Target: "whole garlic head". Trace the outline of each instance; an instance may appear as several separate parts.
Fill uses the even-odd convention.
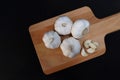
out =
[[[71,58],[72,58],[76,55],[80,53],[81,46],[79,41],[72,37],[70,37],[68,38],[63,40],[63,41],[60,46],[60,47],[62,51],[64,56]]]
[[[48,31],[50,32],[46,32],[43,37],[42,39],[46,47],[52,49],[58,48],[61,43],[61,39],[59,35],[55,32],[53,31]]]
[[[76,20],[73,25],[71,31],[73,37],[79,39],[83,37],[83,36],[89,32],[89,26],[90,24],[88,20],[82,19],[78,19],[80,20]]]
[[[73,23],[71,19],[69,17],[65,16],[62,16],[58,18],[55,22],[54,26],[56,31],[61,35],[65,35],[70,34],[72,25]]]

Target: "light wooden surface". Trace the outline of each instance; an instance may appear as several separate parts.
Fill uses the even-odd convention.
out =
[[[96,41],[100,43],[100,45],[98,49],[94,54],[90,54],[90,55],[86,57],[82,57],[80,54],[75,57],[71,59],[64,56],[63,56],[62,52],[59,48],[51,50],[52,49],[47,49],[44,45],[43,41],[42,40],[43,34],[46,32],[54,29],[54,27],[53,25],[55,21],[60,15],[57,16],[52,18],[38,23],[31,26],[30,26],[29,30],[34,46],[41,65],[44,73],[46,74],[50,74],[55,72],[69,67],[74,65],[79,64],[86,61],[99,56],[105,53],[106,50],[104,40],[105,35],[116,30],[120,29],[120,13],[114,15],[103,19],[97,19],[92,12],[89,7],[84,7],[66,13],[61,15],[65,15],[68,16],[74,21],[78,19],[83,18],[89,20],[91,24],[90,29],[90,30],[89,34],[86,35],[80,40],[81,44],[82,44],[84,40],[89,39],[95,40]]]

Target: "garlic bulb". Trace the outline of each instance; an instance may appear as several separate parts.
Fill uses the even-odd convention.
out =
[[[52,49],[58,48],[61,43],[61,39],[59,35],[55,32],[53,31],[48,31],[50,32],[46,32],[43,37],[42,39],[46,47]]]
[[[83,36],[89,32],[89,25],[90,25],[89,21],[88,21],[84,19],[78,19],[80,20],[76,20],[73,25],[71,31],[73,37],[79,39],[83,37]]]
[[[68,38],[63,40],[63,41],[60,46],[60,47],[62,51],[64,56],[71,58],[80,53],[81,46],[79,41],[72,37],[70,37]]]
[[[62,16],[58,18],[55,22],[54,26],[56,31],[61,35],[65,35],[70,34],[72,25],[73,23],[71,19],[69,17],[65,16]]]

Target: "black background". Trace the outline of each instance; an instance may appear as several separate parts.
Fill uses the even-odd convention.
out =
[[[44,0],[34,1],[36,0],[31,1],[27,0],[23,1],[10,1],[12,0],[6,1],[5,0],[0,2],[0,20],[1,18],[0,27],[0,80],[103,80],[107,79],[116,80],[120,80],[120,76],[119,78],[120,72],[120,43],[120,31],[119,31],[109,34],[105,37],[106,47],[107,49],[106,54],[86,62],[74,66],[58,72],[54,73],[50,75],[46,75],[43,73],[39,62],[32,42],[30,36],[28,29],[30,25],[31,25],[49,18],[56,16],[65,12],[69,11],[85,6],[89,6],[93,11],[96,16],[96,17],[101,18],[112,15],[120,11],[120,0]]]

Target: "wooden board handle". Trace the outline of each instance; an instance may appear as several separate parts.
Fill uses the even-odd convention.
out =
[[[100,22],[93,25],[91,25],[95,27],[96,26],[100,29],[101,29],[102,32],[99,33],[101,34],[102,33],[104,35],[104,38],[106,34],[107,36],[107,34],[115,31],[120,30],[120,13],[117,13],[117,14],[107,17],[103,19],[99,19],[100,21]]]

